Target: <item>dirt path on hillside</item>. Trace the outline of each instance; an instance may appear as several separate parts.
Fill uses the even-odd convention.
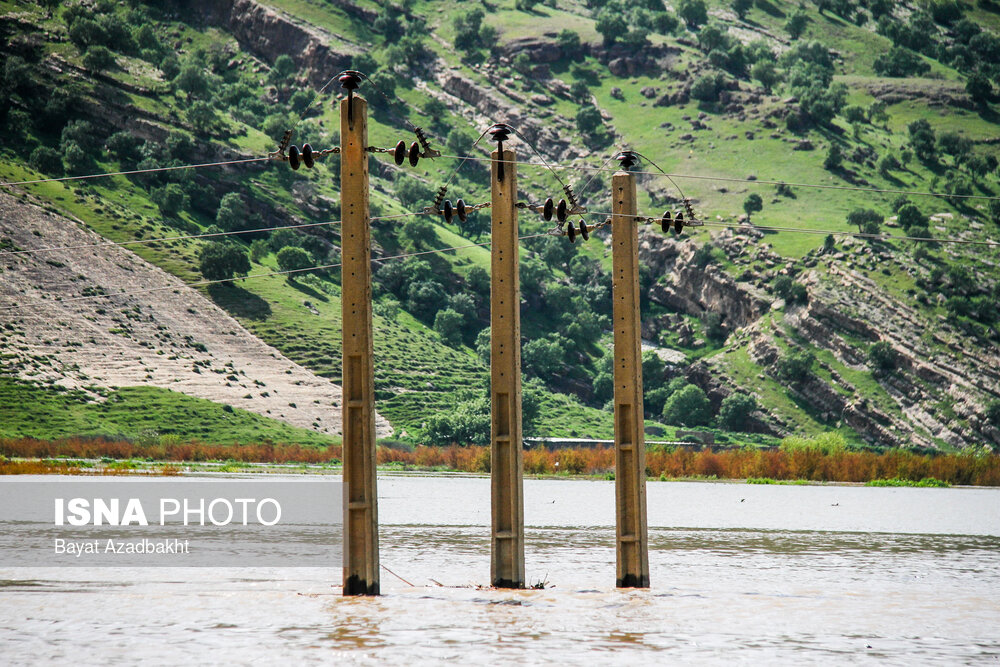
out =
[[[341,434],[341,387],[292,362],[248,332],[239,322],[182,282],[123,248],[113,245],[10,255],[11,246],[23,250],[99,244],[106,241],[80,224],[4,193],[0,195],[0,259],[0,372],[39,382],[52,382],[69,388],[155,386],[230,405],[327,434]],[[79,297],[165,288],[129,296],[69,300]],[[391,424],[377,415],[377,433],[381,438],[392,434]]]

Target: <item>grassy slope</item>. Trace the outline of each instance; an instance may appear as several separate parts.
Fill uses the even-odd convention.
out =
[[[40,386],[34,383],[15,381],[7,377],[0,377],[0,437],[51,439],[79,436],[101,436],[130,439],[146,438],[154,440],[159,436],[169,436],[177,441],[194,440],[208,444],[254,443],[264,441],[320,446],[339,444],[339,439],[296,427],[246,411],[154,387],[128,387],[115,390],[98,390],[105,397],[98,402],[82,391]]]
[[[813,132],[811,138],[818,149],[812,152],[791,151],[789,142],[772,138],[758,126],[753,142],[744,138],[746,126],[709,110],[709,131],[694,132],[694,142],[678,141],[686,126],[683,115],[697,116],[701,108],[695,103],[649,111],[638,91],[644,86],[664,87],[664,81],[643,76],[622,80],[607,78],[593,90],[627,143],[650,155],[667,171],[695,175],[741,177],[753,174],[762,179],[815,183],[844,184],[820,166],[827,142],[868,143],[880,152],[904,146],[906,122],[927,117],[937,130],[958,129],[971,138],[995,136],[995,125],[976,115],[958,110],[941,116],[916,101],[891,106],[888,131],[867,127],[856,141],[847,127],[841,136]],[[395,323],[376,318],[380,410],[402,428],[417,429],[430,410],[449,407],[456,391],[473,387],[485,369],[468,351],[446,347],[422,324],[405,314]],[[291,358],[333,379],[339,376],[339,303],[337,285],[324,281],[290,283],[279,277],[247,281],[239,286],[270,304],[270,316],[258,319],[252,312],[240,315],[244,324]],[[848,231],[844,216],[851,209],[876,203],[884,210],[892,197],[833,191],[796,189],[797,198],[772,201],[773,186],[746,184],[719,185],[704,181],[678,180],[687,195],[697,199],[699,210],[711,216],[736,217],[746,193],[759,192],[765,199],[765,210],[754,217],[757,223]],[[160,223],[157,209],[122,179],[113,186],[97,185],[92,196],[76,197],[71,189],[60,185],[35,186],[37,192],[62,209],[78,215],[103,234],[117,241],[176,233]],[[872,101],[866,86],[883,81],[872,75],[871,59],[889,45],[885,39],[834,17],[818,14],[808,5],[812,21],[804,38],[819,37],[845,56],[839,79],[849,86],[854,105]],[[599,39],[579,2],[560,2],[558,11],[541,6],[534,15],[513,10],[513,0],[504,0],[486,20],[501,29],[501,41],[572,28],[589,42]],[[553,396],[544,410],[544,435],[608,434],[611,415]],[[333,6],[313,0],[275,0],[271,3],[302,19],[366,44],[373,39],[368,29]],[[198,278],[191,265],[200,243],[175,242],[162,247],[136,246],[142,256],[187,280]],[[424,15],[439,37],[451,42],[451,17],[459,8],[437,2],[416,2],[415,11]],[[874,185],[926,189],[933,174],[913,162],[890,183],[871,171],[860,170]],[[796,259],[822,243],[822,236],[779,234],[767,238],[779,253]],[[822,427],[777,392],[764,392],[768,404],[808,432]],[[267,171],[256,179],[258,193],[282,199],[288,184]],[[390,118],[372,124],[372,143],[393,144],[400,134]],[[273,146],[253,128],[233,144],[257,155]],[[870,274],[901,299],[912,283],[906,275]],[[430,179],[445,180],[453,167],[443,160],[421,163],[416,173]],[[782,34],[783,19],[754,8],[747,18],[776,34]],[[173,109],[170,99],[134,95],[137,106],[167,114]],[[454,262],[489,263],[486,249],[459,250]],[[200,31],[176,24],[195,44],[226,37],[213,31]],[[731,365],[734,378],[750,382],[760,370],[747,361]],[[127,223],[98,211],[100,200],[118,203],[117,215],[141,212]],[[322,194],[336,194],[333,185],[320,169],[307,176]],[[956,73],[934,62],[934,72],[943,78],[921,82],[929,87],[959,79]],[[156,79],[130,67],[121,80],[155,87]],[[21,178],[27,172],[5,159],[0,165],[4,178]],[[450,229],[437,228],[441,246],[464,244]],[[373,198],[389,213],[403,211],[392,199],[378,194]],[[561,99],[552,109],[571,118],[576,107]],[[212,292],[219,303],[232,306],[233,289]],[[461,66],[451,50],[431,43],[449,62]],[[321,118],[328,127],[336,127],[337,120],[327,105]],[[412,107],[421,101],[420,93],[400,90]],[[924,208],[928,214],[948,207],[934,199]],[[686,47],[678,67],[700,55]],[[313,317],[301,304],[308,298],[321,312]],[[879,385],[854,382],[864,392],[879,393]],[[610,97],[613,85],[624,90],[625,103]],[[992,14],[977,11],[975,16],[987,23],[996,21]],[[185,215],[186,222],[203,227],[210,222]],[[572,76],[556,65],[556,75],[571,83]],[[593,243],[585,252],[608,259]],[[669,133],[659,127],[666,120],[678,128]],[[269,258],[253,272],[267,270],[274,259]],[[793,3],[777,2],[777,7],[790,12]],[[712,11],[719,14],[726,4],[718,2]],[[465,74],[480,80],[478,74],[466,68]],[[74,49],[61,49],[72,60]],[[4,2],[4,10],[20,4]]]

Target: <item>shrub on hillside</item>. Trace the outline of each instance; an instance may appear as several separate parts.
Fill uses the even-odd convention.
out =
[[[663,412],[663,418],[665,422],[672,425],[687,426],[707,425],[712,418],[711,405],[703,390],[692,384],[688,384],[681,389],[673,393],[666,401]]]
[[[251,268],[248,256],[243,248],[235,244],[219,242],[208,242],[201,250],[199,254],[199,267],[202,274],[207,280],[225,280],[248,273]]]

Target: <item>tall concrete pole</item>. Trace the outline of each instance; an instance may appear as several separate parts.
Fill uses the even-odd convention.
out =
[[[616,474],[616,536],[617,588],[649,587],[648,540],[645,484],[646,478],[640,326],[636,185],[634,175],[624,170],[613,174],[612,185],[613,308],[614,340],[614,399]]]
[[[522,459],[520,312],[517,198],[516,157],[513,151],[503,149],[501,140],[496,151],[492,151],[492,252],[491,305],[491,401],[492,405],[491,456],[492,537],[491,542],[491,583],[497,588],[525,588]]]
[[[367,145],[367,102],[353,93],[347,82],[349,96],[341,102],[342,291],[343,361],[343,469],[344,493],[343,595],[376,595],[380,594],[376,473],[371,269],[370,254],[369,179]]]

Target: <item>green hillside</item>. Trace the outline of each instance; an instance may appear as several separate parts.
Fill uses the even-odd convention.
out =
[[[415,139],[409,125],[421,126],[445,156],[475,156],[466,162],[446,157],[397,168],[385,153],[372,155],[372,208],[375,273],[376,398],[399,437],[431,442],[481,440],[484,430],[489,317],[488,246],[426,252],[488,241],[488,216],[480,211],[464,226],[417,214],[447,182],[447,199],[488,202],[487,137],[473,146],[491,122],[509,122],[517,131],[521,201],[563,197],[557,176],[575,188],[595,225],[609,212],[610,158],[623,147],[640,152],[640,214],[655,218],[688,200],[703,224],[665,240],[654,225],[643,250],[643,329],[650,342],[643,368],[648,423],[669,437],[678,426],[785,435],[838,430],[860,444],[953,448],[1000,443],[998,246],[1000,216],[996,87],[1000,79],[1000,7],[989,1],[897,3],[855,0],[639,3],[592,0],[379,3],[362,0],[280,0],[237,5],[231,2],[0,2],[4,35],[0,177],[7,182],[264,158],[290,128],[294,145],[338,146],[337,83],[319,92],[342,68],[359,69],[372,78],[361,87],[372,108],[371,144],[385,148]],[[267,160],[92,179],[17,185],[13,189],[117,242],[221,234],[130,245],[131,251],[189,283],[227,275],[227,268],[201,259],[212,252],[247,256],[237,273],[251,276],[313,266],[331,267],[198,288],[260,338],[319,375],[340,381],[339,160],[331,154],[310,171]],[[610,437],[610,257],[603,230],[587,244],[552,235],[525,239],[522,244],[523,360],[533,435]],[[553,225],[522,211],[521,234],[540,235]],[[84,432],[118,427],[95,416]],[[0,311],[0,323],[21,324],[16,311]],[[1,369],[13,385],[16,368]]]

